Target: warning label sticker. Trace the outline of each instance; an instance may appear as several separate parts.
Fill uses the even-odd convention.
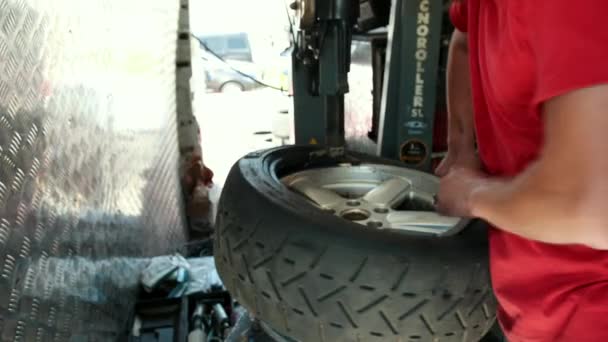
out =
[[[400,160],[406,164],[412,166],[417,166],[422,164],[426,161],[428,154],[428,149],[426,145],[422,141],[418,140],[408,140],[401,145],[400,156]]]

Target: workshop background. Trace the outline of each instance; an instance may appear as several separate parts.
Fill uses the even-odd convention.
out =
[[[291,55],[292,18],[288,9],[289,1],[277,0],[176,1],[154,0],[0,0],[0,209],[0,341],[116,341],[133,326],[133,309],[141,287],[140,276],[153,257],[186,252],[193,222],[186,213],[182,177],[184,137],[177,132],[200,127],[203,161],[215,174],[210,192],[212,204],[216,204],[231,166],[250,151],[294,143]],[[375,154],[378,149],[368,137],[372,124],[372,73],[370,44],[355,40],[351,50],[353,56],[345,105],[345,136],[348,148]]]
[[[186,238],[177,167],[179,160],[176,135],[175,56],[179,9],[177,2],[168,1],[66,0],[0,0],[0,109],[0,341],[107,340],[126,328],[140,279],[134,277],[149,261],[147,257],[180,251]],[[217,197],[231,165],[248,151],[293,142],[291,97],[288,87],[291,64],[289,53],[282,54],[289,46],[289,20],[282,0],[216,2],[194,0],[191,5],[192,32],[198,36],[223,32],[246,32],[250,37],[257,72],[250,76],[282,91],[262,86],[249,91],[230,93],[207,92],[206,80],[194,84],[194,108],[201,127],[205,163],[216,172],[213,196]],[[368,87],[357,88],[355,81],[350,98],[356,98],[361,108],[372,105]],[[369,70],[362,66],[361,83],[366,83]]]
[[[195,112],[202,129],[202,144],[204,148],[204,162],[215,172],[214,183],[221,188],[231,166],[244,155],[252,151],[293,142],[293,105],[290,86],[291,79],[290,18],[287,14],[294,14],[286,9],[290,2],[282,0],[264,0],[260,1],[232,0],[219,2],[210,0],[191,0],[191,21],[193,34],[198,37],[214,36],[227,37],[237,34],[245,34],[251,47],[252,62],[244,62],[227,58],[225,63],[219,62],[203,50],[201,58],[212,60],[203,62],[202,66],[211,77],[218,66],[224,71],[231,68],[241,71],[269,87],[257,83],[251,90],[240,92],[222,92],[218,89],[209,89],[195,102]],[[353,42],[353,62],[349,76],[350,91],[345,100],[346,137],[350,145],[363,152],[375,153],[375,143],[367,138],[372,119],[372,83],[371,46],[369,42]],[[252,82],[241,75],[233,74],[241,82]],[[204,82],[200,82],[199,87],[208,87]],[[217,196],[219,190],[212,193]]]

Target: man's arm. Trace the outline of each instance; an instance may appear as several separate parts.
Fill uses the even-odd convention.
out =
[[[447,67],[447,90],[448,112],[448,154],[436,171],[439,176],[445,175],[452,167],[460,165],[475,168],[480,167],[475,152],[475,139],[472,102],[469,57],[467,37],[466,33],[461,32],[456,29],[452,36],[449,51]]]
[[[608,85],[601,85],[571,92],[547,101],[543,106],[545,126],[545,141],[543,150],[538,160],[519,176],[511,179],[498,179],[488,178],[469,170],[457,170],[442,180],[443,189],[440,195],[440,210],[457,214],[479,217],[502,229],[529,239],[556,244],[581,244],[600,249],[608,249]],[[459,199],[451,198],[458,191],[465,199],[466,205],[459,208],[449,203],[457,203]]]

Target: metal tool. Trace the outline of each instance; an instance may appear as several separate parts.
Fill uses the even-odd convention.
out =
[[[196,306],[192,319],[192,324],[193,328],[188,336],[188,342],[207,342],[207,333],[205,329],[204,320],[205,305],[199,302]]]
[[[218,303],[213,305],[213,323],[214,321],[216,331],[220,333],[222,338],[226,337],[230,328],[230,321],[228,316],[226,312],[221,304]]]

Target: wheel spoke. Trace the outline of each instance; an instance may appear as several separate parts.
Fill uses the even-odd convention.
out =
[[[330,190],[320,187],[306,179],[300,179],[295,182],[290,184],[290,187],[305,196],[309,199],[314,202],[318,205],[326,209],[330,209],[336,206],[345,201],[345,200],[336,193]]]
[[[404,199],[408,194],[411,184],[402,178],[393,178],[384,182],[377,187],[368,192],[363,198],[367,202],[386,207],[391,207]]]
[[[391,213],[386,217],[390,228],[431,233],[437,233],[439,234],[451,229],[453,227],[462,219],[459,218],[442,216],[434,212],[412,211],[397,211]]]

